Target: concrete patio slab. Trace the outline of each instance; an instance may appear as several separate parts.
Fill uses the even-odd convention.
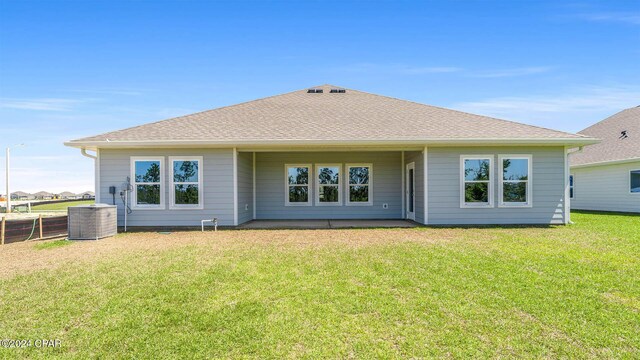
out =
[[[410,221],[400,220],[330,220],[329,222],[331,228],[410,228],[419,226],[418,224]]]
[[[330,228],[328,220],[254,220],[249,222],[242,224],[237,227],[239,229],[328,229]]]
[[[352,228],[409,228],[419,226],[418,224],[410,221],[400,220],[255,220],[239,225],[236,229],[329,229],[333,228],[337,229]]]

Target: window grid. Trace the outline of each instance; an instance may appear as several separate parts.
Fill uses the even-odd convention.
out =
[[[630,194],[636,195],[640,195],[640,169],[633,169],[629,171],[629,190]]]
[[[131,171],[131,180],[132,186],[131,201],[133,209],[144,210],[160,210],[165,209],[164,196],[164,157],[130,157]],[[148,182],[144,181],[138,181],[136,174],[137,163],[141,162],[157,162],[159,167],[159,181]],[[139,188],[141,186],[159,186],[159,204],[138,204]]]
[[[346,200],[346,205],[351,206],[371,206],[373,203],[372,185],[373,177],[373,173],[372,164],[346,164],[347,189]],[[368,176],[367,183],[353,183],[351,180],[351,168],[367,168]],[[361,187],[366,188],[367,192],[367,201],[351,201],[351,190],[355,187]]]
[[[310,180],[313,176],[312,172],[312,168],[310,164],[285,164],[285,206],[310,206],[312,203],[312,196],[311,191]],[[299,183],[291,184],[289,180],[289,169],[307,169],[307,174],[306,183]],[[304,202],[290,201],[290,192],[292,188],[306,188],[307,201]]]
[[[203,200],[202,176],[203,168],[203,157],[200,156],[192,157],[170,157],[169,162],[171,166],[171,185],[170,208],[175,209],[201,209],[204,207]],[[175,181],[175,162],[186,162],[188,161],[197,163],[197,181]],[[198,204],[176,204],[176,187],[180,185],[184,185],[186,186],[193,185],[197,186],[198,194]]]
[[[461,155],[460,158],[460,208],[482,208],[493,207],[493,155]],[[484,161],[488,161],[488,180],[466,180],[466,162],[471,160]],[[487,184],[487,202],[466,202],[466,184],[482,183]]]
[[[531,183],[532,179],[532,155],[498,155],[500,179],[499,190],[499,207],[531,207],[532,203]],[[525,180],[504,179],[504,160],[527,160],[527,179]],[[509,201],[505,201],[504,196],[504,184],[509,183],[515,184],[518,183],[525,183],[525,201],[521,202]]]
[[[574,184],[575,180],[574,175],[570,175],[570,199],[573,199],[575,195],[574,192]]]
[[[342,202],[342,185],[342,179],[341,181],[342,173],[342,164],[316,164],[316,194],[315,198],[317,206],[340,206]],[[320,178],[322,174],[323,169],[328,169],[330,168],[337,168],[337,184],[323,183]],[[325,188],[336,188],[337,200],[335,201],[321,201],[321,193],[325,194]]]

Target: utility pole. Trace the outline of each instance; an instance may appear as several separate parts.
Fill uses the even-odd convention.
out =
[[[10,147],[7,147],[6,150],[6,213],[11,213],[11,204],[10,183]],[[26,144],[23,143],[19,144],[14,146],[26,146],[24,145]]]
[[[6,214],[11,213],[11,203],[10,186],[10,182],[9,184],[10,178],[10,149],[8,146],[6,149]]]

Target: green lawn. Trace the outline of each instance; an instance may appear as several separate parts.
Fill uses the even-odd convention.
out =
[[[77,200],[75,201],[71,201],[55,203],[37,205],[32,205],[32,210],[36,211],[55,210],[65,210],[71,206],[83,205],[94,204],[96,200]]]
[[[201,236],[197,233],[163,235],[151,234],[175,245],[165,250],[130,251],[88,263],[70,263],[60,268],[13,276],[0,281],[0,338],[37,339],[62,339],[61,349],[0,349],[0,356],[135,358],[349,358],[455,357],[640,358],[640,216],[579,213],[572,215],[576,225],[551,227],[473,228],[438,228],[371,230],[261,232],[264,242],[249,241],[252,231],[224,231],[211,235],[211,242],[188,242],[187,236]],[[341,236],[365,239],[373,236],[387,238],[360,245],[340,240]],[[74,250],[85,244],[74,244],[37,251],[47,254]],[[307,237],[320,234],[335,237],[315,246]],[[143,242],[140,234],[121,235],[119,239],[133,243]],[[220,240],[215,236],[236,237],[235,241]]]

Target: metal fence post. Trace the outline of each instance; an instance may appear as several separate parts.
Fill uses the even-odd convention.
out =
[[[42,214],[39,214],[39,239],[42,239],[43,237],[43,218]]]
[[[1,232],[0,239],[0,245],[4,245],[5,239],[6,218],[6,217],[7,216],[3,216],[2,218],[1,227],[0,234]]]

